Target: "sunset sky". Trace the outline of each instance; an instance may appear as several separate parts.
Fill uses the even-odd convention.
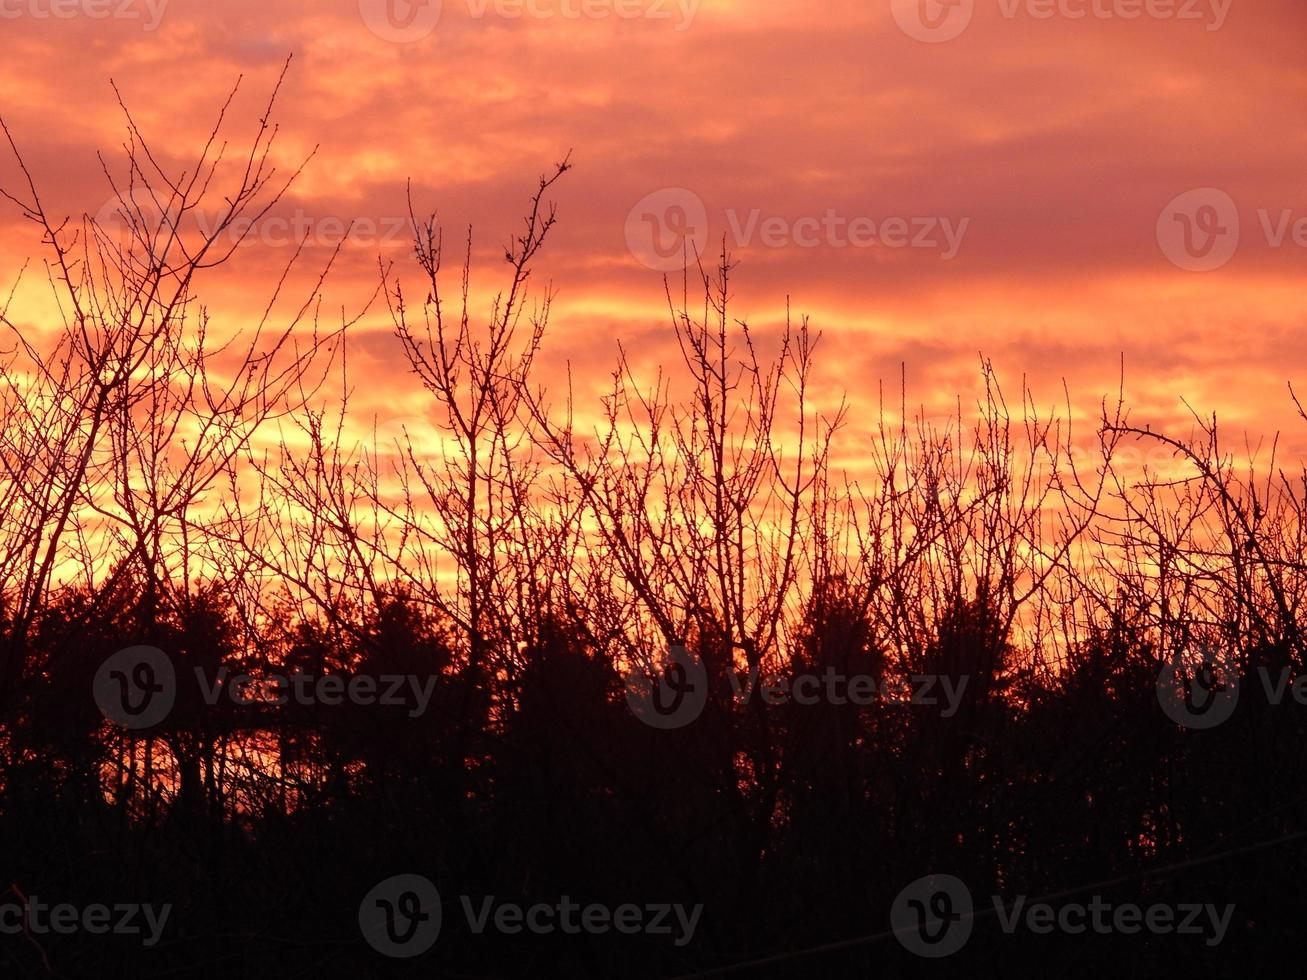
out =
[[[879,381],[894,389],[905,363],[911,400],[942,408],[956,394],[973,399],[982,352],[1014,389],[1025,375],[1042,403],[1058,402],[1064,377],[1079,408],[1092,415],[1101,396],[1115,391],[1122,356],[1133,419],[1159,426],[1183,418],[1182,396],[1238,433],[1285,429],[1293,446],[1307,447],[1307,423],[1295,427],[1286,381],[1307,382],[1307,60],[1307,7],[1295,0],[961,0],[954,6],[885,0],[458,0],[412,5],[403,0],[0,0],[0,109],[53,213],[98,214],[111,197],[95,153],[120,170],[125,129],[111,78],[160,157],[179,170],[195,159],[231,85],[245,75],[226,132],[234,147],[247,140],[288,55],[295,56],[276,108],[278,158],[291,167],[317,144],[319,153],[274,214],[330,242],[343,220],[362,219],[327,286],[327,308],[357,313],[376,287],[378,253],[416,283],[400,221],[407,180],[419,210],[436,210],[454,242],[475,224],[477,297],[505,282],[501,255],[541,174],[570,151],[575,168],[555,188],[560,221],[532,282],[557,289],[549,345],[552,378],[569,359],[579,388],[602,387],[620,339],[649,367],[676,361],[660,271],[650,268],[650,216],[716,246],[724,233],[736,258],[735,311],[765,336],[781,321],[787,298],[823,332],[822,376],[853,393],[855,416],[869,411]],[[383,306],[374,306],[349,341],[358,408],[385,418],[422,410],[416,384],[395,384],[405,365]],[[236,326],[263,306],[290,251],[283,234],[256,237],[200,290],[216,317]],[[0,256],[7,292],[24,258],[42,255],[38,236],[6,202]],[[12,313],[38,327],[53,310],[31,271]],[[0,161],[0,186],[13,187],[19,174],[8,152]]]

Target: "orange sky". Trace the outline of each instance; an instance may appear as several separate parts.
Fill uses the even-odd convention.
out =
[[[275,214],[332,242],[341,220],[364,219],[327,288],[329,306],[358,310],[376,286],[377,253],[405,262],[403,184],[411,178],[418,207],[436,209],[456,239],[469,221],[491,273],[540,173],[571,150],[575,169],[556,188],[561,221],[536,273],[556,286],[550,364],[570,358],[579,386],[602,386],[620,338],[650,367],[676,359],[659,273],[650,269],[649,217],[716,242],[726,233],[737,258],[736,312],[765,334],[790,298],[826,335],[820,369],[865,411],[880,379],[893,388],[906,361],[911,399],[937,406],[977,388],[977,351],[990,356],[1013,389],[1024,375],[1045,404],[1060,400],[1062,378],[1088,412],[1115,387],[1122,354],[1134,420],[1160,426],[1183,416],[1182,396],[1239,432],[1294,428],[1285,381],[1307,382],[1304,275],[1307,261],[1307,6],[1299,0],[953,0],[750,0],[449,0],[412,6],[405,0],[0,0],[0,107],[54,212],[96,214],[109,196],[95,153],[118,154],[125,130],[108,79],[114,79],[156,149],[181,168],[196,156],[231,83],[245,74],[228,135],[246,139],[288,53],[296,57],[278,104],[279,155],[289,161],[320,145],[317,157]],[[380,307],[350,341],[359,408],[385,417],[421,410],[417,385],[395,385],[404,360]],[[202,291],[215,314],[237,323],[265,301],[290,246],[273,225]],[[41,250],[11,205],[1,210],[0,264],[7,290],[22,259]],[[17,312],[39,322],[43,305],[33,280]],[[17,170],[5,155],[0,184],[12,186]],[[892,244],[903,234],[928,245]]]

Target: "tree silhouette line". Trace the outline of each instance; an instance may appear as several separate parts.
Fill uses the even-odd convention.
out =
[[[360,313],[328,323],[321,291],[345,241],[311,272],[303,248],[290,255],[260,320],[237,331],[212,322],[199,290],[294,183],[275,166],[275,93],[238,158],[223,137],[231,97],[195,162],[170,168],[126,110],[125,160],[104,170],[122,205],[112,220],[53,216],[7,127],[17,181],[3,196],[40,235],[52,313],[37,324],[0,305],[10,341],[0,362],[0,819],[5,897],[170,903],[170,928],[153,948],[124,935],[2,935],[0,961],[11,976],[603,976],[880,974],[1233,976],[1291,961],[1302,933],[1306,706],[1262,698],[1260,678],[1303,670],[1305,474],[1299,463],[1240,464],[1201,415],[1182,436],[1135,425],[1119,396],[1082,438],[1067,413],[1043,413],[1027,389],[1012,407],[987,361],[977,410],[933,421],[884,396],[870,425],[816,376],[821,338],[804,317],[762,331],[733,316],[731,257],[691,269],[664,296],[679,359],[651,378],[622,347],[605,391],[590,405],[540,378],[552,292],[527,288],[557,216],[548,196],[570,161],[543,176],[505,253],[505,283],[484,310],[474,301],[472,236],[461,242],[451,293],[440,222],[410,206],[415,266],[379,265],[376,291]],[[1176,933],[1007,935],[980,918],[966,947],[942,962],[915,957],[889,934],[889,908],[905,885],[931,872],[957,875],[979,899],[1098,891],[1115,901],[1234,903],[1232,927],[1217,947]],[[701,926],[685,946],[651,934],[472,934],[451,909],[462,894],[534,901],[703,904]],[[430,429],[384,437],[350,412],[349,333],[372,310],[391,317],[396,350],[425,394]],[[358,902],[378,880],[406,872],[430,878],[449,905],[436,947],[415,961],[386,959],[358,934]],[[135,729],[106,718],[94,695],[105,661],[135,645],[163,650],[177,672],[176,701],[162,722]],[[823,675],[944,679],[959,693],[951,712],[897,698],[763,697],[762,682]],[[1177,657],[1217,664],[1242,693],[1228,720],[1207,729],[1176,724],[1158,680]],[[630,705],[631,676],[667,680],[668,651],[682,648],[702,670],[703,709],[682,726],[652,727]],[[429,677],[430,702],[274,701],[269,679],[291,673],[309,678]],[[253,696],[204,699],[201,678],[253,676]],[[198,210],[221,217],[187,228]]]

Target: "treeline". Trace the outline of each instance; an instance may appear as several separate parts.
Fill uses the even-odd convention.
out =
[[[527,285],[556,217],[547,197],[568,163],[543,178],[506,253],[506,283],[486,311],[472,308],[470,243],[450,295],[437,220],[413,214],[415,269],[381,268],[377,295],[354,318],[323,324],[320,289],[335,256],[287,311],[281,286],[262,322],[236,335],[211,324],[198,291],[290,184],[277,175],[270,104],[243,159],[223,155],[220,128],[194,163],[170,173],[129,114],[126,171],[112,178],[124,204],[112,227],[51,216],[19,152],[7,198],[40,233],[58,312],[36,325],[0,307],[14,344],[0,367],[0,830],[6,899],[169,904],[163,936],[19,931],[0,935],[0,962],[17,976],[675,976],[754,962],[755,975],[864,972],[1053,975],[1122,970],[1228,976],[1284,961],[1302,934],[1303,712],[1289,685],[1276,705],[1263,682],[1302,670],[1304,473],[1269,462],[1238,471],[1209,420],[1175,436],[1134,425],[1118,400],[1084,437],[1065,413],[1044,415],[1027,391],[1012,409],[987,364],[977,410],[934,424],[891,402],[870,427],[818,381],[819,337],[804,319],[759,332],[731,316],[731,261],[693,274],[702,305],[667,298],[680,360],[662,377],[644,378],[621,350],[606,396],[586,407],[538,372],[550,296]],[[1004,934],[995,915],[980,915],[966,947],[939,963],[911,955],[891,932],[890,909],[905,885],[934,872],[959,877],[983,911],[989,896],[1235,905],[1219,943],[1176,932]],[[428,396],[430,431],[357,439],[344,372],[350,332],[373,309],[389,312],[397,351]],[[459,912],[460,898],[703,907],[692,937],[607,932],[474,934]],[[419,959],[387,959],[359,931],[359,903],[379,881],[403,873],[427,877],[445,899],[440,940]],[[141,726],[105,707],[116,693],[126,708],[167,689],[166,714]],[[1240,695],[1220,724],[1182,723],[1237,682]],[[167,659],[148,668],[120,653],[145,647]],[[226,216],[185,232],[199,208]],[[1133,466],[1143,445],[1162,471]]]

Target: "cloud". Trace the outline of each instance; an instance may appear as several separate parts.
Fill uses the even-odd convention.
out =
[[[466,0],[445,0],[437,26],[412,44],[387,43],[367,28],[357,0],[278,2],[171,0],[156,31],[129,20],[9,18],[0,103],[42,190],[65,213],[93,212],[109,197],[95,152],[114,161],[125,132],[111,77],[167,167],[189,167],[237,76],[245,76],[229,115],[233,146],[250,135],[287,54],[296,56],[277,107],[278,163],[285,173],[316,148],[316,156],[277,216],[392,222],[407,216],[407,182],[417,211],[438,211],[452,257],[473,223],[474,299],[486,310],[504,270],[498,260],[541,173],[570,150],[577,167],[557,189],[560,222],[533,284],[557,286],[551,371],[568,361],[603,384],[618,337],[638,343],[644,361],[677,366],[660,275],[633,258],[623,234],[631,205],[660,187],[688,188],[704,202],[713,251],[725,233],[738,260],[736,301],[760,325],[777,323],[788,298],[828,334],[832,383],[867,392],[905,360],[919,390],[947,399],[980,350],[1051,389],[1068,376],[1091,411],[1123,356],[1149,398],[1174,407],[1184,395],[1251,425],[1288,423],[1282,384],[1304,358],[1302,278],[1307,248],[1266,242],[1258,212],[1306,217],[1303,48],[1307,10],[1287,0],[1234,4],[1222,25],[1150,18],[1033,16],[1024,4],[977,0],[972,23],[952,42],[925,45],[900,30],[886,3],[702,2],[684,31],[657,17],[566,17],[555,0],[547,17],[516,16]],[[755,214],[792,230],[804,219],[969,219],[966,235],[953,260],[927,248],[769,245],[730,233]],[[1243,237],[1233,261],[1213,273],[1188,273],[1168,263],[1154,238],[1158,214],[1176,194],[1206,185],[1226,190],[1239,205]],[[285,248],[263,242],[240,254],[238,272],[214,276],[213,310],[237,320],[262,307],[284,265]],[[413,279],[402,243],[348,242],[330,288],[334,303],[358,308],[376,287],[378,254]],[[367,318],[367,369],[388,375],[403,368],[399,346],[387,347],[384,308]],[[40,245],[7,211],[0,260],[12,270]],[[18,174],[5,158],[0,181],[10,188]]]

